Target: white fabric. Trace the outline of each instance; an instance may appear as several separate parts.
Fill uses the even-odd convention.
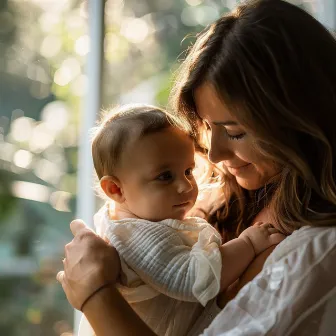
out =
[[[336,336],[336,227],[328,228],[321,228],[305,227],[296,231],[277,246],[266,262],[261,273],[251,282],[244,286],[235,299],[229,302],[226,306],[217,316],[208,329],[203,332],[202,336]]]
[[[216,299],[211,300],[206,307],[196,320],[192,327],[188,332],[187,336],[199,336],[212,322],[215,318],[221,311],[222,309],[218,307]]]
[[[141,318],[160,336],[178,336],[186,335],[200,316],[209,310],[208,318],[203,318],[203,329],[208,325],[214,317],[213,300],[219,292],[222,262],[219,248],[222,242],[220,234],[209,224],[201,218],[188,218],[182,221],[169,219],[158,222],[151,222],[140,219],[109,220],[108,209],[105,205],[95,216],[95,225],[99,234],[108,238],[111,243],[117,250],[121,258],[122,274],[121,283],[117,288]],[[79,336],[94,335],[87,322],[82,321]]]

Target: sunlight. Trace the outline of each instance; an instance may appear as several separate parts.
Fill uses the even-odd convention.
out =
[[[55,210],[65,212],[70,212],[71,210],[69,204],[70,200],[72,196],[70,193],[62,191],[56,191],[52,193],[50,197],[50,203]]]
[[[47,58],[51,58],[57,55],[61,49],[62,45],[62,41],[58,35],[47,35],[43,40],[42,45],[41,43],[40,51],[43,56]]]
[[[41,113],[41,118],[44,122],[47,128],[48,128],[52,131],[60,131],[65,128],[68,122],[69,116],[69,112],[67,107],[66,104],[60,101],[55,101],[50,103],[45,106]]]
[[[41,152],[50,146],[54,141],[54,136],[53,132],[50,132],[50,129],[44,124],[46,123],[40,123],[34,128],[31,136],[29,140],[29,146],[30,150],[37,153]]]
[[[89,51],[90,47],[90,43],[89,36],[87,35],[83,35],[76,40],[75,45],[75,51],[78,55],[83,56],[87,55]]]
[[[130,42],[135,43],[139,43],[145,40],[148,35],[149,31],[148,24],[142,19],[139,18],[135,19],[127,19],[123,22],[121,30],[121,34],[125,36]]]
[[[28,168],[30,165],[32,161],[33,155],[32,157],[32,153],[26,150],[20,149],[14,155],[13,159],[13,163],[17,166],[21,168]]]
[[[15,141],[20,142],[28,141],[31,136],[33,129],[35,121],[31,118],[25,117],[21,117],[14,120],[11,125],[11,135]]]
[[[43,185],[38,184],[29,182],[21,181],[16,181],[12,183],[12,192],[15,197],[24,199],[37,201],[40,202],[48,202],[50,196],[50,192],[49,188]]]
[[[60,170],[58,165],[48,160],[44,159],[41,159],[37,161],[37,162],[34,169],[35,175],[44,181],[48,182],[48,183],[56,185],[59,181],[61,177],[62,173],[62,171]]]
[[[188,5],[192,6],[196,6],[200,5],[203,1],[204,0],[185,0]]]

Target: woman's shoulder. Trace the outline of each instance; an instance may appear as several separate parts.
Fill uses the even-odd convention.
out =
[[[295,231],[276,247],[265,263],[264,267],[277,262],[284,258],[290,259],[291,263],[296,262],[318,262],[323,256],[328,257],[329,253],[331,257],[336,257],[336,255],[330,253],[335,249],[336,243],[336,227],[319,227],[305,226]],[[310,252],[309,260],[305,257],[308,251]]]
[[[316,335],[325,336],[330,335],[331,328],[334,324],[334,309],[336,302],[336,294],[335,290],[336,274],[334,270],[336,262],[336,227],[303,227],[295,232],[278,245],[266,262],[261,273],[241,289],[235,299],[231,300],[213,322],[203,335],[232,335],[236,330],[239,335],[255,335],[259,336],[267,334],[277,336],[288,335]]]

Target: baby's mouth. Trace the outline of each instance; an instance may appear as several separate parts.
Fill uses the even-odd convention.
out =
[[[173,206],[175,207],[184,207],[188,205],[189,205],[190,202],[188,201],[189,202],[185,202],[175,205]]]

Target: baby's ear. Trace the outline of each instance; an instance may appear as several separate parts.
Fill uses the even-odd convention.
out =
[[[125,199],[125,198],[122,191],[120,182],[119,181],[116,177],[110,176],[103,176],[100,181],[100,185],[106,195],[111,199],[119,203],[123,203]]]

